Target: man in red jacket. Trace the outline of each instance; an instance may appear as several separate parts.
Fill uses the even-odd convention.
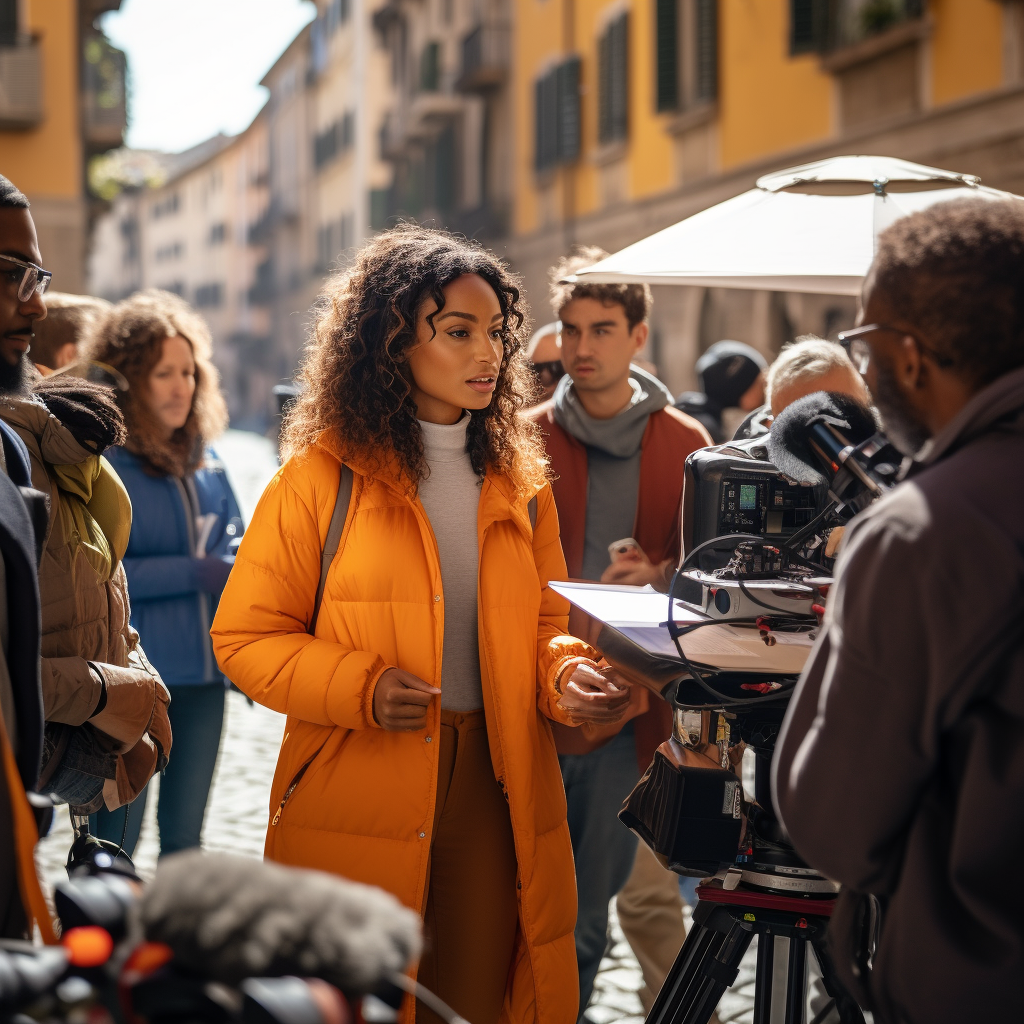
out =
[[[685,457],[712,441],[699,422],[673,408],[672,394],[653,376],[631,363],[647,342],[651,295],[648,286],[568,284],[563,279],[608,255],[594,247],[582,249],[552,269],[552,305],[562,324],[562,361],[566,372],[552,398],[529,413],[542,429],[554,474],[553,489],[570,578],[666,587],[680,554],[680,511]],[[671,710],[656,699],[649,710],[625,724],[619,733],[596,750],[588,750],[575,729],[556,730],[568,806],[568,818],[576,862],[579,909],[575,936],[581,987],[580,1014],[586,1009],[606,943],[608,904],[628,880],[636,852],[636,839],[617,819],[618,809],[652,759],[656,746],[671,734]],[[631,537],[639,546],[633,557],[612,562],[609,545]],[[574,614],[572,628],[582,637],[589,631]]]

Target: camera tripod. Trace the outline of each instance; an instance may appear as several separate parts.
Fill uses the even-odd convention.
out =
[[[865,1024],[858,1005],[841,987],[825,944],[825,934],[835,897],[811,898],[757,891],[742,883],[736,889],[727,890],[716,880],[700,884],[691,927],[645,1024],[707,1024],[725,991],[736,981],[740,963],[754,935],[758,937],[753,1024],[770,1024],[771,1016],[775,936],[790,938],[784,1024],[803,1024],[804,1014],[807,945],[811,946],[818,961],[827,993],[833,998],[842,1024]]]

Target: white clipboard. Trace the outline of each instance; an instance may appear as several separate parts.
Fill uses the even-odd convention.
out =
[[[773,632],[770,646],[755,625],[735,625],[720,622],[677,600],[673,605],[673,619],[680,626],[714,621],[713,625],[703,626],[682,636],[680,642],[687,658],[696,665],[720,670],[799,675],[817,638],[817,630],[795,633]],[[557,593],[655,658],[683,663],[666,624],[669,611],[669,597],[648,586],[642,587],[573,582],[550,582],[550,587]]]

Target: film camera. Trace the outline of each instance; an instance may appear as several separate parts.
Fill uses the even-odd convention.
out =
[[[719,874],[728,889],[739,883],[778,893],[831,895],[837,887],[803,863],[786,841],[772,811],[769,775],[771,756],[800,669],[816,637],[833,569],[835,532],[894,483],[901,457],[879,432],[871,412],[843,394],[814,393],[780,413],[768,435],[696,451],[686,461],[682,534],[685,556],[672,585],[666,624],[685,670],[662,692],[674,705],[675,728],[619,816],[675,872],[702,877]],[[736,770],[743,746],[753,750],[755,764],[754,801],[746,801]],[[761,638],[763,654],[739,667],[727,654],[742,636]]]
[[[901,457],[879,433],[870,412],[842,394],[815,393],[793,404],[776,419],[768,436],[697,451],[686,462],[683,519],[684,558],[671,585],[665,624],[678,654],[671,677],[667,666],[646,665],[647,682],[670,680],[661,692],[674,706],[674,730],[621,810],[620,817],[672,871],[702,877],[692,925],[647,1020],[647,1024],[707,1024],[755,935],[758,939],[753,1021],[764,1024],[773,1018],[776,938],[787,939],[783,1019],[789,1024],[805,1019],[808,946],[813,950],[829,1002],[814,1018],[820,1021],[833,1005],[842,1024],[864,1024],[862,1012],[839,979],[825,938],[838,887],[800,859],[787,840],[772,810],[769,775],[771,758],[790,696],[817,632],[833,569],[836,531],[895,482]],[[747,799],[736,771],[745,745],[754,752],[754,800]]]

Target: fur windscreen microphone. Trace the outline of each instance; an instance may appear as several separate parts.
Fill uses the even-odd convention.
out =
[[[366,994],[405,969],[421,952],[421,924],[419,916],[382,890],[317,871],[299,869],[227,855],[192,850],[161,858],[155,877],[134,909],[135,926],[150,941],[167,943],[179,964],[211,980],[235,986],[247,978],[292,975],[321,978],[350,995]]]
[[[799,399],[782,411],[772,424],[766,444],[770,460],[786,476],[803,484],[816,485],[829,483],[840,469],[842,461],[838,456],[849,446],[857,446],[878,432],[878,426],[871,411],[851,397],[838,392],[817,392]]]

